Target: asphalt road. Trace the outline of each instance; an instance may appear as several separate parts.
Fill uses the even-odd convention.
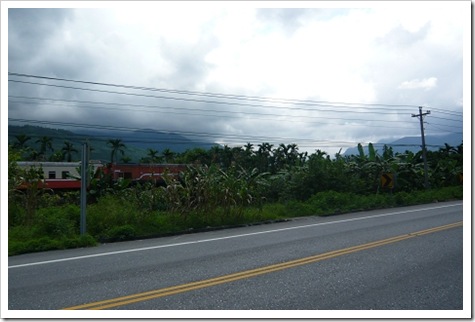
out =
[[[127,317],[125,310],[155,310],[151,317],[178,316],[165,310],[311,310],[315,312],[333,312],[339,310],[468,310],[463,307],[463,225],[462,201],[355,213],[329,217],[311,217],[299,218],[286,222],[131,242],[108,244],[90,248],[21,255],[8,258],[8,309],[17,317],[22,316],[22,310],[116,310],[114,317]],[[267,316],[285,317],[284,313],[267,312]],[[75,311],[73,317],[94,317]],[[60,311],[67,315],[74,311]]]

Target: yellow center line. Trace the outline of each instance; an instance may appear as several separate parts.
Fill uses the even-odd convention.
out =
[[[464,225],[462,221],[415,232],[389,238],[368,243],[328,252],[299,259],[239,272],[218,277],[189,283],[121,297],[65,308],[65,310],[71,310],[90,309],[94,310],[107,309],[130,304],[149,300],[181,293],[231,282],[269,273],[333,258],[344,255],[389,244],[416,237],[461,226]]]

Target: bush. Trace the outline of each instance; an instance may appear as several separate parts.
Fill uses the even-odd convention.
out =
[[[413,204],[414,202],[413,198],[413,194],[409,194],[409,193],[402,191],[404,192],[399,192],[394,195],[394,201],[397,206],[401,206]]]
[[[58,207],[40,208],[37,212],[34,224],[35,224],[41,234],[52,237],[67,237],[75,235],[79,232],[80,208],[74,205],[67,205],[69,206]]]
[[[141,225],[144,221],[146,211],[138,208],[134,204],[112,195],[108,195],[100,198],[95,204],[88,206],[87,211],[87,228],[89,233],[99,239],[108,238],[107,233],[111,228],[127,225]]]
[[[319,215],[328,215],[341,213],[349,210],[360,209],[361,207],[361,196],[357,196],[352,193],[343,193],[332,191],[326,191],[317,193],[310,198],[307,202],[315,213]]]
[[[123,225],[121,226],[117,226],[110,229],[106,232],[107,240],[107,241],[111,242],[112,241],[122,241],[129,240],[133,239],[136,235],[136,232],[134,227],[130,225]]]
[[[84,235],[80,236],[74,236],[70,238],[57,238],[57,239],[44,236],[42,237],[31,238],[27,240],[23,241],[12,239],[11,240],[9,235],[8,252],[9,256],[25,253],[38,252],[52,250],[95,246],[96,242],[92,236],[88,235]]]
[[[287,210],[285,205],[281,203],[272,203],[270,204],[265,204],[262,208],[262,217],[265,218],[273,217],[278,218],[284,218],[288,216],[288,210]]]
[[[72,238],[63,239],[63,244],[65,249],[67,248],[71,248],[88,247],[95,246],[97,243],[95,239],[90,235],[88,234],[83,234],[85,235],[76,236]]]
[[[378,209],[383,208],[390,207],[394,206],[394,203],[392,199],[390,194],[384,193],[379,193],[381,194],[376,194],[360,196],[355,195],[354,197],[358,200],[362,208],[358,209],[354,209],[357,210],[361,210]]]
[[[25,207],[18,202],[17,198],[10,198],[10,194],[9,196],[8,209],[8,219],[9,227],[13,227],[15,226],[22,225],[26,220],[26,212]]]
[[[284,204],[285,206],[285,214],[281,217],[285,218],[286,217],[293,217],[310,216],[315,214],[314,210],[311,206],[310,204],[303,202],[299,202],[294,200],[288,202]]]

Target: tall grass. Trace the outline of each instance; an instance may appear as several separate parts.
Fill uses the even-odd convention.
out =
[[[8,231],[9,245],[8,249],[9,255],[57,249],[94,246],[99,242],[111,242],[192,232],[225,227],[274,221],[303,216],[328,216],[350,212],[444,201],[462,199],[463,195],[462,185],[422,191],[372,194],[368,195],[330,191],[318,192],[305,201],[289,201],[247,204],[241,205],[237,204],[189,209],[185,215],[173,208],[166,208],[163,203],[166,199],[159,187],[154,187],[155,191],[137,189],[124,191],[114,195],[107,195],[98,199],[96,203],[87,206],[87,235],[79,236],[79,224],[80,210],[78,205],[51,205],[38,209],[32,223],[12,225]],[[9,205],[9,211],[17,211],[16,205]]]

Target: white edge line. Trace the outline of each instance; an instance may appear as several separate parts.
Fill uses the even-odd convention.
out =
[[[334,221],[297,226],[265,231],[243,234],[201,240],[178,243],[163,245],[139,248],[95,254],[73,257],[37,262],[15,265],[9,266],[8,269],[48,264],[96,257],[106,256],[126,253],[143,251],[164,248],[208,242],[236,238],[245,237],[255,235],[279,232],[289,230],[313,227],[355,221],[389,216],[407,213],[423,211],[434,209],[439,209],[463,205],[463,203],[461,204],[448,205],[433,207],[401,211],[361,217]]]

